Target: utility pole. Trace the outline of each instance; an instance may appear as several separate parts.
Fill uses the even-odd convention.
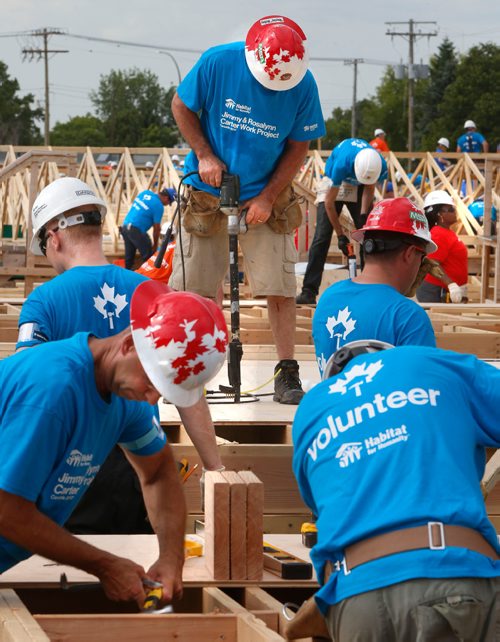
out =
[[[44,132],[44,142],[46,146],[50,146],[50,116],[49,83],[49,65],[48,67],[49,54],[68,53],[68,50],[57,50],[48,48],[49,37],[53,35],[64,35],[65,31],[55,28],[45,28],[32,31],[29,35],[43,38],[43,48],[24,48],[22,51],[25,57],[30,56],[30,61],[37,55],[37,60],[44,59],[45,85],[45,109]]]
[[[414,43],[417,38],[437,36],[437,30],[430,32],[424,33],[416,26],[429,24],[438,25],[433,21],[416,21],[411,19],[407,22],[386,22],[389,28],[386,32],[386,35],[390,35],[391,37],[398,36],[408,39],[409,44],[408,67],[408,151],[413,151],[414,141],[414,81],[415,77],[414,70]],[[408,25],[408,32],[398,32],[394,30],[394,25]]]
[[[343,63],[347,65],[352,64],[353,66],[353,92],[351,114],[351,137],[355,138],[357,123],[356,125],[357,115],[356,111],[357,97],[357,84],[358,68],[358,64],[364,62],[364,59],[360,58],[353,58],[351,59],[345,59]]]

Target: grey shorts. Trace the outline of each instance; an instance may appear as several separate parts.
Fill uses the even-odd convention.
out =
[[[451,578],[447,579],[416,579],[354,596],[330,607],[327,614],[327,625],[333,640],[337,642],[461,642],[494,642],[500,640],[500,578]]]
[[[295,297],[296,291],[295,264],[298,258],[298,253],[295,247],[293,234],[277,234],[266,224],[249,227],[248,233],[239,236],[240,247],[244,261],[239,267],[240,271],[245,270],[253,296],[272,296]],[[182,230],[182,242],[186,282],[185,289],[213,299],[229,268],[229,242],[226,224],[221,231],[210,237],[199,237]],[[172,275],[169,282],[170,286],[177,290],[184,290],[180,247],[178,243],[174,256]]]

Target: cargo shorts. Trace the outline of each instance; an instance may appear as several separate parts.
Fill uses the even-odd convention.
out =
[[[239,271],[245,270],[253,296],[271,296],[296,297],[295,265],[298,259],[298,253],[295,246],[293,233],[285,234],[276,233],[266,224],[251,225],[246,233],[239,236],[240,249],[243,256],[243,265],[239,265]],[[168,284],[176,290],[187,290],[207,297],[214,298],[229,269],[229,237],[227,231],[227,222],[225,219],[219,229],[211,237],[202,237],[191,234],[182,229],[182,242],[179,238],[174,256],[172,275]],[[185,289],[183,282],[181,243],[185,270]]]
[[[500,578],[415,579],[354,596],[330,607],[326,619],[329,632],[335,642],[398,642],[407,641],[430,642],[494,642],[500,640]]]

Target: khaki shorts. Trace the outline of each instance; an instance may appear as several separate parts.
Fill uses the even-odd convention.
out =
[[[293,234],[279,234],[272,231],[268,224],[250,226],[247,233],[239,236],[239,241],[245,264],[239,266],[240,271],[244,270],[248,278],[253,296],[272,296],[295,297],[296,292],[295,264],[299,258],[295,247]],[[214,298],[229,269],[229,241],[226,223],[221,230],[210,237],[193,236],[182,229],[182,243],[186,280],[185,289],[207,297]],[[179,240],[174,255],[173,270],[169,285],[176,290],[184,290],[180,245]]]

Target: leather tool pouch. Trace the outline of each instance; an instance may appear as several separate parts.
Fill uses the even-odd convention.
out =
[[[183,224],[184,228],[187,232],[200,237],[211,237],[221,230],[226,218],[219,208],[220,199],[206,192],[198,190],[190,189],[182,214]]]
[[[305,201],[304,197],[300,197],[296,195],[291,185],[288,185],[282,190],[274,204],[271,215],[267,222],[273,231],[280,234],[287,234],[293,232],[302,223],[302,210],[300,205]]]

